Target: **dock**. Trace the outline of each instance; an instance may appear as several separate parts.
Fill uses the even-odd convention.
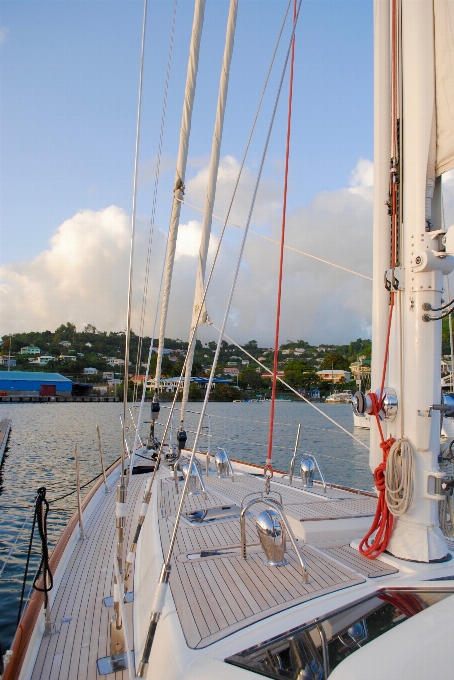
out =
[[[0,421],[0,464],[2,463],[4,454],[6,448],[10,433],[12,423],[11,419],[6,418]]]
[[[109,397],[87,396],[82,397],[80,396],[70,396],[66,397],[62,396],[13,396],[10,395],[6,396],[0,396],[0,403],[37,403],[60,402],[119,402],[119,397]]]

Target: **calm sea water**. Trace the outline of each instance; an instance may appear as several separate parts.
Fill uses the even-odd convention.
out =
[[[8,648],[14,635],[20,594],[33,516],[33,503],[39,486],[46,486],[48,501],[56,500],[49,515],[49,543],[54,546],[76,506],[75,493],[59,501],[60,497],[75,490],[74,446],[78,445],[81,464],[81,483],[87,482],[100,472],[96,425],[100,425],[106,466],[120,456],[120,418],[122,403],[44,403],[40,404],[0,404],[0,419],[10,417],[13,422],[9,445],[0,473],[0,637],[4,649]],[[300,449],[316,454],[327,481],[370,490],[374,481],[368,466],[368,451],[337,428],[309,405],[299,402],[285,402],[276,404],[273,456],[276,469],[288,469],[295,442],[297,426],[301,422]],[[270,403],[214,403],[209,405],[211,438],[211,447],[224,446],[232,458],[264,465],[267,451]],[[320,408],[363,442],[368,445],[369,431],[354,429],[351,408],[348,404],[322,404]],[[193,440],[193,433],[196,428],[201,404],[191,403],[185,421],[189,445]],[[32,581],[40,559],[40,547],[36,531],[25,595],[30,595]],[[167,417],[168,409],[162,407],[160,423]],[[144,424],[141,432],[145,438],[150,425]],[[175,412],[174,425],[178,426],[179,412]],[[92,487],[91,483],[83,491],[84,495]],[[157,425],[158,436],[164,427]],[[146,419],[150,413],[147,405]]]

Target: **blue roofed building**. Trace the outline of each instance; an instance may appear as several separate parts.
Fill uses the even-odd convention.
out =
[[[0,392],[9,396],[71,396],[72,386],[72,381],[60,374],[55,373],[18,371],[0,371]]]

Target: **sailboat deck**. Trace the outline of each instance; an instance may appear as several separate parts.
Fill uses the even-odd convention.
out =
[[[303,551],[310,575],[310,583],[302,584],[300,565],[293,551],[287,551],[289,565],[271,570],[264,563],[255,527],[255,516],[265,507],[258,503],[246,517],[246,533],[248,545],[248,560],[240,557],[240,530],[238,518],[194,526],[183,520],[176,541],[170,585],[187,644],[193,648],[202,648],[258,620],[316,597],[362,583],[365,576],[371,576],[371,564],[364,565],[360,556],[345,545],[337,554],[305,545]],[[52,618],[59,633],[42,639],[31,680],[94,680],[98,678],[96,660],[109,654],[109,623],[113,610],[104,606],[103,599],[112,594],[113,561],[116,533],[114,516],[116,493],[105,494],[86,525],[86,540],[78,542],[66,568],[52,607]],[[376,499],[340,490],[316,488],[314,494],[273,481],[271,490],[280,492],[286,513],[301,520],[350,516],[355,513],[370,514]],[[203,478],[208,492],[205,500],[202,494],[190,495],[185,500],[184,512],[232,503],[239,505],[246,494],[263,491],[263,479],[257,476],[238,473],[233,481],[212,475]],[[161,469],[156,480],[159,523],[163,550],[167,549],[181,495],[182,482],[176,495],[173,476],[168,476],[168,469]],[[131,477],[128,495],[129,512],[125,529],[125,545],[129,547],[138,517],[146,474]],[[129,638],[133,639],[132,605],[125,605]],[[201,557],[198,552],[217,549],[224,550],[220,554]],[[378,576],[390,573],[386,566],[377,564]],[[114,676],[126,680],[127,671]]]
[[[52,619],[58,632],[49,637],[43,637],[31,678],[33,680],[94,680],[98,679],[96,660],[109,655],[109,622],[114,610],[104,606],[103,599],[113,593],[113,565],[116,533],[115,522],[116,494],[114,490],[105,495],[85,526],[86,539],[78,542],[66,568],[52,608]],[[131,509],[127,519],[125,531],[125,545],[129,546],[135,528],[142,499],[142,493],[145,474],[131,477],[128,493],[128,505]],[[132,605],[125,605],[128,631],[132,641]],[[117,680],[129,678],[127,672],[114,674]]]
[[[251,508],[246,517],[246,537],[248,545],[248,556],[245,561],[240,555],[240,524],[238,518],[228,518],[205,524],[199,523],[190,524],[183,519],[176,540],[170,584],[180,621],[188,646],[192,648],[203,648],[240,629],[275,613],[322,595],[363,583],[365,577],[385,576],[398,571],[378,561],[375,566],[348,546],[341,546],[332,553],[305,544],[302,550],[308,569],[310,582],[303,585],[300,564],[293,550],[287,550],[288,565],[273,570],[264,564],[264,557],[255,528],[255,516],[267,506],[258,503]],[[331,489],[314,494],[272,482],[271,490],[280,493],[285,512],[299,520],[331,519],[367,516],[375,512],[376,498],[336,490],[338,496],[330,497]],[[207,494],[206,500],[201,493],[188,496],[185,502],[184,512],[232,503],[240,505],[243,498],[252,492],[256,494],[264,490],[263,478],[245,474],[235,474],[235,481],[212,474],[204,478]],[[173,479],[160,481],[159,504],[161,515],[159,522],[162,548],[165,554],[168,547],[181,494],[176,494]]]

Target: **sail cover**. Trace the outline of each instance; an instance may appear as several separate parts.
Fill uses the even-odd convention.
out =
[[[434,0],[435,42],[436,99],[437,121],[437,137],[436,176],[440,175],[454,168],[454,4],[453,0]]]

